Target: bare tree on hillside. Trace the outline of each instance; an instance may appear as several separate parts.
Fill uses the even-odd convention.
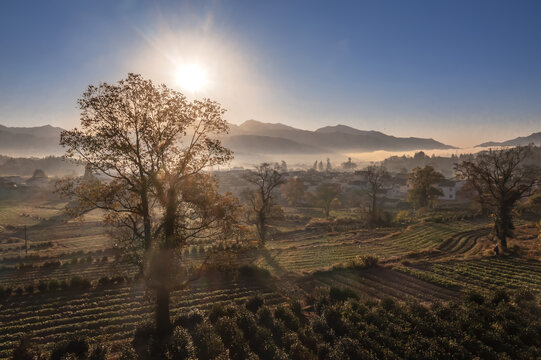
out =
[[[494,222],[494,231],[503,252],[507,249],[507,239],[514,236],[513,211],[518,201],[530,195],[535,188],[540,182],[540,168],[525,162],[533,150],[530,146],[519,147],[514,148],[488,151],[480,153],[473,159],[455,165],[457,174],[468,181],[477,192],[478,200],[491,211]]]

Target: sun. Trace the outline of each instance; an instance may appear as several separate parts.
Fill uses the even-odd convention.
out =
[[[190,92],[195,92],[200,91],[206,87],[207,81],[207,74],[200,66],[195,64],[187,65],[178,68],[176,72],[175,77],[177,84],[184,90]]]

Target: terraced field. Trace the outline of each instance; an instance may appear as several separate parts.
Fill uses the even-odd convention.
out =
[[[48,220],[27,228],[27,235],[29,246],[39,246],[46,243],[51,243],[51,245],[37,251],[29,251],[29,255],[38,255],[42,258],[56,258],[62,254],[79,251],[85,252],[100,251],[105,249],[109,249],[113,246],[113,242],[101,223],[94,221],[86,221],[82,222],[78,221]],[[16,231],[0,233],[0,249],[2,252],[2,259],[10,258],[24,255],[24,235],[22,230],[16,230]]]
[[[464,289],[470,289],[478,291],[484,291],[502,286],[513,288],[525,287],[537,291],[541,291],[541,261],[529,260],[513,257],[485,257],[485,258],[461,261],[450,261],[409,267],[419,272],[427,277],[441,278],[449,280],[457,284]]]
[[[413,226],[405,230],[392,233],[392,229],[370,231],[364,230],[351,232],[344,234],[331,235],[312,232],[293,231],[291,236],[269,242],[267,248],[277,264],[286,271],[299,272],[308,272],[329,267],[337,263],[344,263],[363,255],[371,255],[376,256],[385,261],[410,255],[423,250],[434,250],[442,255],[449,255],[469,252],[476,245],[476,239],[487,234],[487,224],[483,222],[462,221],[449,224],[425,223]]]
[[[363,299],[380,299],[383,297],[390,297],[400,301],[411,299],[416,299],[422,301],[431,302],[435,300],[449,300],[459,295],[458,291],[444,288],[385,267],[377,267],[375,268],[360,270],[336,270],[315,274],[312,279],[308,279],[304,282],[300,282],[302,286],[309,291],[317,286],[329,287],[333,286],[338,287],[346,287],[352,289]]]
[[[0,304],[0,359],[8,358],[12,348],[21,336],[31,334],[35,342],[42,344],[51,344],[55,341],[77,334],[89,336],[95,341],[109,344],[127,341],[132,337],[132,332],[140,322],[152,320],[153,302],[146,297],[143,286],[115,286],[104,289],[100,288],[87,292],[61,292],[42,295],[12,297],[7,301]],[[194,308],[206,309],[219,302],[242,302],[247,298],[256,294],[263,296],[268,304],[276,304],[284,301],[282,297],[269,288],[244,282],[203,280],[195,284],[189,289],[175,292],[172,297],[172,317]]]
[[[71,265],[67,264],[60,267],[51,268],[47,267],[43,268],[36,267],[32,268],[16,269],[6,269],[0,271],[0,285],[15,287],[35,283],[39,280],[68,280],[75,275],[83,277],[91,281],[95,281],[103,276],[122,275],[133,276],[136,272],[135,266],[124,264],[116,264],[111,262],[105,263],[101,263]]]

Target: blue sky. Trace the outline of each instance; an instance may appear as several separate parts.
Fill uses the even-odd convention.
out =
[[[363,129],[374,129],[398,136],[422,136],[461,146],[469,146],[485,140],[501,140],[541,130],[541,1],[433,1],[213,1],[209,2],[151,1],[0,1],[0,123],[12,126],[56,125],[71,128],[79,123],[76,100],[89,84],[118,80],[131,71],[175,87],[174,75],[177,68],[185,64],[197,64],[208,71],[209,86],[191,97],[208,96],[217,99],[228,109],[227,119],[236,124],[251,118],[268,122],[280,122],[307,129],[340,123]]]

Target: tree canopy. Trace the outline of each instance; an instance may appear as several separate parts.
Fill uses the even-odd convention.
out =
[[[427,165],[423,168],[418,167],[412,170],[408,177],[408,181],[410,186],[409,195],[409,200],[418,208],[430,207],[438,197],[442,195],[442,191],[433,185],[437,184],[444,179],[443,175],[435,170],[432,166]]]

